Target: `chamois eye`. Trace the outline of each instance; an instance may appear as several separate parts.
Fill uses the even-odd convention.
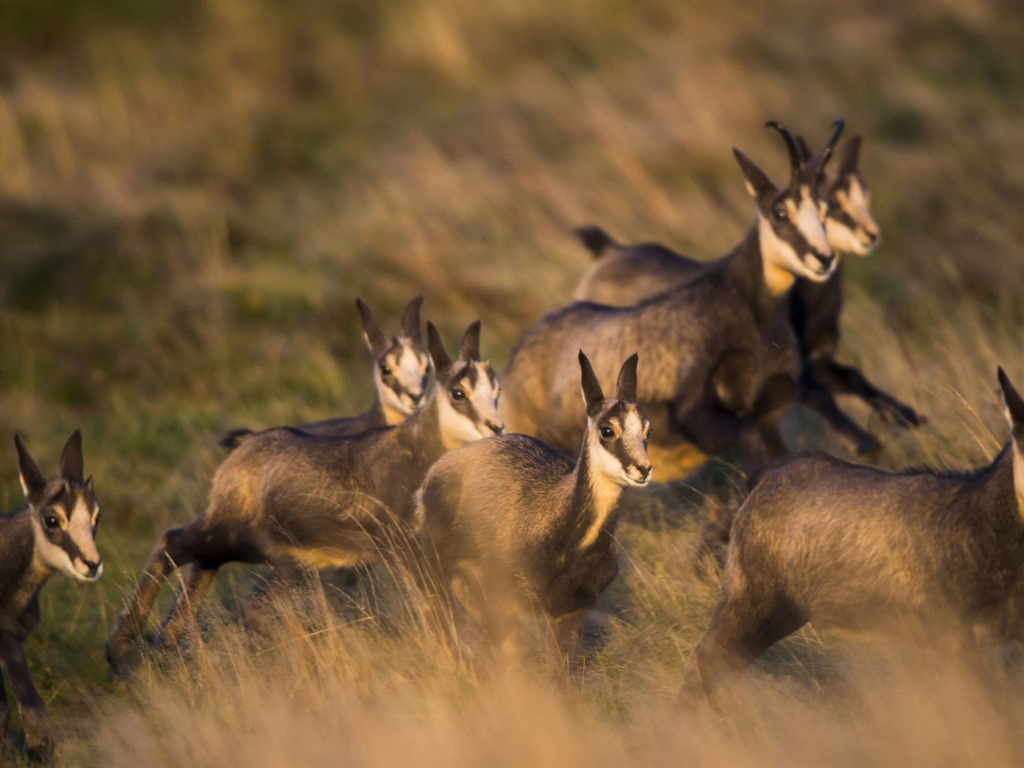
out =
[[[451,396],[453,400],[457,401],[461,401],[465,399],[465,394],[463,390],[459,388],[453,388],[451,391]]]
[[[788,214],[785,208],[777,207],[772,212],[773,219],[777,222],[782,222],[788,220]]]
[[[603,439],[612,439],[614,436],[614,431],[610,427],[604,426],[600,428],[600,433]]]
[[[386,377],[392,375],[392,369],[386,363],[382,363],[379,368],[382,375]]]
[[[58,519],[52,515],[47,515],[44,519],[44,523],[47,528],[52,530],[59,528],[60,524]]]

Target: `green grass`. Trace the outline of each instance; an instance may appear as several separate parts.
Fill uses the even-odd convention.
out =
[[[43,593],[44,623],[28,644],[38,683],[66,735],[62,764],[249,764],[388,763],[488,764],[861,762],[926,763],[929,756],[987,754],[996,762],[1020,762],[1014,705],[1020,693],[1011,683],[994,698],[926,668],[911,686],[846,671],[828,644],[808,633],[772,652],[729,714],[670,727],[669,702],[714,601],[715,579],[696,576],[691,564],[701,523],[740,495],[732,476],[717,470],[632,501],[621,531],[625,573],[611,590],[601,646],[587,653],[572,679],[581,697],[562,697],[543,682],[501,681],[451,665],[430,643],[395,632],[409,618],[360,622],[333,603],[322,618],[347,625],[322,637],[288,625],[264,642],[242,637],[231,587],[195,669],[148,667],[133,686],[106,680],[102,643],[158,532],[199,515],[222,452],[215,439],[229,427],[275,425],[362,411],[372,396],[354,301],[360,295],[388,329],[412,295],[425,295],[424,311],[450,339],[476,317],[484,319],[483,350],[500,369],[519,334],[541,314],[564,303],[590,258],[569,231],[596,222],[623,241],[657,240],[706,259],[738,242],[754,213],[729,150],[740,146],[777,179],[785,172],[783,148],[763,122],[774,117],[819,142],[837,115],[865,139],[862,163],[884,239],[875,255],[848,263],[843,356],[930,418],[912,434],[877,424],[859,404],[846,405],[886,441],[885,466],[968,466],[989,460],[1006,437],[993,377],[997,363],[1024,382],[1020,349],[1024,180],[1020,156],[1023,13],[1005,3],[492,3],[10,2],[0,7],[0,437],[19,429],[44,470],[52,472],[66,435],[79,426],[105,516],[101,540],[107,575],[92,587],[53,580]],[[814,415],[799,412],[787,424],[792,445],[847,452]],[[11,444],[0,450],[0,508],[14,510],[22,501]],[[913,713],[917,729],[903,739],[888,726],[900,711]],[[305,639],[279,648],[292,628]],[[948,694],[965,707],[937,705]]]

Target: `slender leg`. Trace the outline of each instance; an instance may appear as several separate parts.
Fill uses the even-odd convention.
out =
[[[22,640],[6,632],[0,631],[0,662],[9,679],[20,710],[29,756],[33,760],[47,761],[51,759],[56,741],[44,701],[33,683],[25,654]]]
[[[877,414],[888,423],[908,427],[922,424],[922,419],[913,408],[901,402],[891,395],[881,390],[866,379],[863,373],[856,367],[843,365],[830,358],[818,361],[813,364],[812,376],[816,382],[835,394],[850,394],[859,397],[870,405]]]
[[[195,629],[200,610],[215,579],[220,563],[204,563],[194,563],[190,566],[183,585],[178,591],[174,601],[166,616],[158,634],[159,645],[166,648],[176,648],[181,646],[192,634]]]
[[[831,392],[812,377],[808,376],[804,379],[800,394],[800,402],[823,416],[828,424],[844,438],[854,445],[858,454],[868,454],[878,451],[881,447],[879,441],[871,434],[863,429],[841,410]]]
[[[588,611],[586,608],[550,620],[550,630],[552,649],[555,653],[559,668],[563,671],[567,672],[573,657],[579,648],[581,637],[582,623]]]

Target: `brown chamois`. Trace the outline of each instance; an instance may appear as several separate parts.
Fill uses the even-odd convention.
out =
[[[397,425],[417,411],[426,396],[431,370],[430,359],[423,347],[420,326],[420,310],[423,298],[417,295],[404,309],[401,320],[402,334],[388,338],[377,324],[369,308],[360,298],[355,299],[364,331],[364,338],[374,363],[373,374],[376,399],[368,411],[353,417],[333,418],[296,426],[295,428],[311,434],[342,436],[351,435],[381,427]],[[225,447],[235,448],[255,431],[245,428],[238,428],[226,433],[218,442]]]
[[[51,574],[60,571],[79,581],[92,582],[102,576],[103,564],[94,539],[100,516],[91,476],[84,481],[81,433],[76,430],[66,442],[61,455],[59,477],[48,482],[16,433],[15,438],[21,483],[29,506],[0,518],[0,663],[13,690],[20,711],[29,757],[45,760],[52,756],[55,740],[45,704],[33,682],[24,650],[24,641],[40,622],[39,591]],[[9,732],[11,717],[6,691],[0,679],[0,720],[5,732],[2,738]]]
[[[764,472],[735,516],[720,597],[709,627],[690,657],[680,699],[707,694],[755,660],[766,649],[812,620],[817,628],[891,634],[939,643],[939,649],[973,650],[975,628],[1000,639],[1024,640],[1024,452],[1024,402],[1001,368],[997,372],[1012,438],[990,465],[958,474],[916,469],[894,473],[824,455],[796,458]]]
[[[431,468],[417,495],[416,518],[422,521],[423,550],[445,588],[457,593],[468,612],[479,620],[495,645],[517,640],[516,626],[525,617],[537,615],[548,621],[555,646],[563,654],[571,653],[577,642],[581,620],[618,573],[616,530],[619,498],[624,487],[647,485],[652,475],[646,448],[649,422],[637,403],[637,354],[626,360],[619,373],[615,398],[606,400],[586,354],[578,352],[587,424],[576,460],[532,436],[508,434],[482,440],[446,454]]]
[[[172,641],[208,592],[219,567],[226,562],[268,563],[285,569],[341,567],[370,563],[406,538],[413,510],[413,495],[431,465],[447,450],[504,430],[497,409],[499,384],[489,362],[479,360],[479,320],[465,330],[458,359],[451,360],[435,326],[428,321],[428,345],[438,383],[421,409],[403,423],[350,436],[313,435],[290,427],[270,430],[248,437],[221,465],[213,480],[208,508],[194,523],[165,532],[158,541],[107,643],[107,659],[116,670],[142,632],[159,588],[174,569],[191,563],[184,585],[163,626],[162,639]]]
[[[614,307],[583,302],[550,313],[525,333],[511,355],[503,380],[505,395],[503,410],[510,431],[530,433],[568,452],[584,425],[574,406],[577,384],[570,350],[581,346],[589,350],[597,375],[611,378],[621,358],[638,349],[649,372],[640,383],[639,398],[654,423],[653,449],[682,438],[709,455],[738,445],[750,468],[785,452],[777,423],[794,392],[800,369],[797,343],[788,318],[788,293],[797,277],[823,282],[836,264],[822,224],[823,206],[815,193],[817,179],[843,126],[838,120],[837,127],[815,165],[802,164],[794,137],[775,122],[768,123],[784,137],[789,154],[791,175],[788,187],[779,189],[742,151],[733,150],[757,206],[757,220],[742,242],[727,256],[704,270],[691,282],[636,306]],[[679,467],[669,467],[659,473],[671,475]]]
[[[854,137],[838,151],[836,178],[829,183],[822,176],[820,194],[827,204],[825,226],[828,240],[839,261],[832,278],[820,283],[800,278],[790,295],[790,316],[800,347],[802,367],[798,396],[801,403],[819,412],[836,431],[862,454],[878,450],[878,439],[855,423],[837,404],[834,395],[851,394],[862,398],[885,422],[914,427],[921,421],[916,411],[870,383],[858,368],[840,364],[835,360],[839,342],[839,318],[842,307],[842,253],[867,255],[879,244],[879,230],[870,210],[870,193],[859,168],[860,137]],[[583,227],[576,232],[597,260],[579,281],[573,299],[622,306],[633,305],[693,280],[709,263],[689,258],[655,242],[621,246],[598,227]],[[803,163],[814,161],[806,144],[798,137]]]

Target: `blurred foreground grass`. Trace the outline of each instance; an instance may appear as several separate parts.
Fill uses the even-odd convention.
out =
[[[681,742],[662,722],[687,653],[706,623],[715,588],[689,569],[697,529],[718,504],[734,504],[740,493],[716,472],[635,498],[620,533],[627,568],[612,590],[604,644],[588,653],[576,677],[588,703],[566,703],[546,690],[490,688],[486,680],[458,677],[421,642],[394,637],[376,624],[329,639],[314,664],[304,653],[263,670],[240,646],[229,615],[211,645],[214,662],[164,676],[154,669],[129,690],[104,680],[102,641],[157,532],[198,515],[222,452],[214,440],[234,425],[265,426],[362,411],[372,395],[353,300],[360,295],[389,328],[411,295],[425,294],[425,312],[452,338],[471,318],[483,317],[483,350],[500,367],[520,332],[544,311],[563,304],[589,259],[569,231],[596,222],[624,241],[658,240],[708,259],[737,243],[754,215],[729,149],[739,145],[778,179],[785,173],[785,153],[763,122],[774,117],[815,140],[838,115],[866,139],[862,163],[884,239],[874,256],[848,264],[843,356],[931,418],[918,433],[878,430],[889,447],[882,463],[963,466],[987,460],[1005,439],[993,378],[997,362],[1022,381],[1021,330],[1024,67],[1024,13],[1012,3],[905,3],[349,2],[82,2],[5,0],[0,9],[0,437],[19,429],[47,473],[66,435],[79,426],[104,510],[105,579],[90,589],[54,580],[43,593],[44,623],[29,645],[40,686],[71,738],[66,764],[212,764],[254,733],[251,765],[281,765],[272,739],[312,744],[317,723],[339,733],[294,764],[333,763],[331,755],[351,749],[350,763],[383,765],[397,755],[373,740],[375,717],[407,736],[409,761],[475,765],[494,756],[483,742],[518,716],[522,748],[506,764],[620,763],[633,743],[652,762],[680,753],[709,764],[786,761],[783,736],[805,745],[806,763],[820,762],[908,704],[904,687],[887,689],[876,712],[858,694],[825,690],[828,710],[804,729],[780,728],[772,705],[806,716],[829,679],[787,674],[817,647],[811,634],[769,657],[761,672],[783,680],[783,692],[756,690],[734,718],[707,723],[707,743]],[[794,413],[789,429],[792,446],[845,450],[809,413]],[[995,706],[993,762],[1022,757],[1012,717],[986,698],[978,711]],[[852,761],[926,762],[894,734],[873,752],[852,750]],[[0,452],[0,507],[21,505],[13,449]],[[921,707],[929,740],[964,713]],[[323,674],[289,689],[289,664]],[[445,753],[429,729],[464,739]],[[731,730],[746,732],[742,748],[725,748]],[[345,682],[363,686],[356,697],[337,699]],[[285,723],[279,735],[261,717]]]

